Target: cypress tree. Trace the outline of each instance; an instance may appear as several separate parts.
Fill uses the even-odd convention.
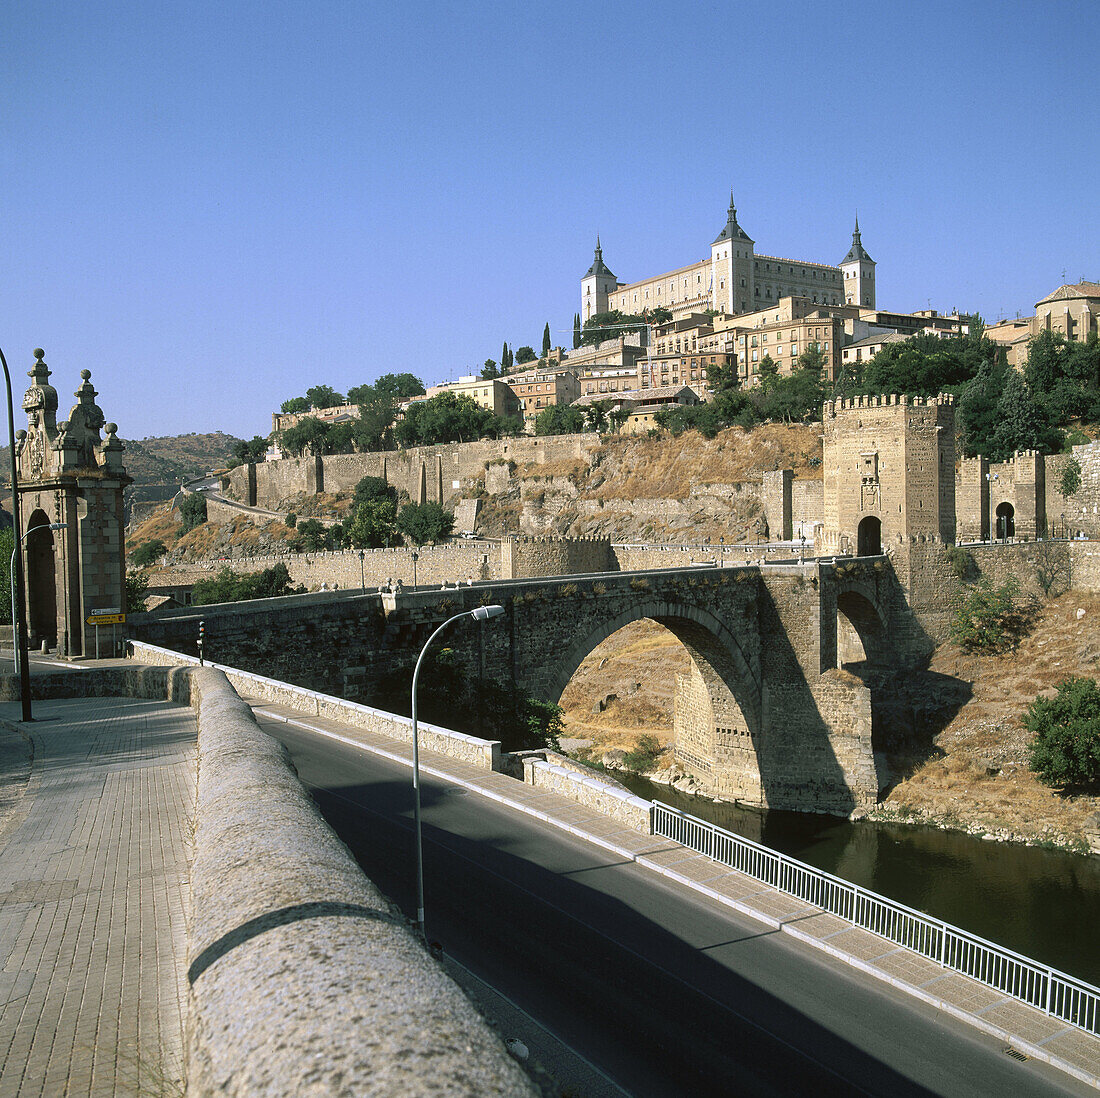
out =
[[[506,372],[509,366],[508,355],[508,346],[506,340],[503,344],[500,362],[500,368],[502,372]]]
[[[574,318],[573,341],[573,349],[578,349],[581,345],[581,338],[582,330],[580,314],[576,312]]]
[[[544,328],[542,343],[542,353],[543,357],[547,356],[551,348],[551,340],[549,324],[547,321]]]

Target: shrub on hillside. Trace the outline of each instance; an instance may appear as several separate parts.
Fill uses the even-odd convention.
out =
[[[158,538],[153,540],[141,543],[134,547],[130,555],[132,562],[140,568],[144,568],[153,564],[168,551],[164,542]]]
[[[952,641],[966,650],[994,653],[1014,647],[1026,627],[1028,615],[1017,605],[1018,583],[1012,578],[996,588],[988,579],[983,579],[968,592],[958,609],[950,634]]]
[[[185,496],[181,501],[178,508],[181,518],[184,534],[207,521],[207,500],[202,494],[192,493]]]
[[[431,542],[440,542],[450,535],[453,528],[453,516],[439,504],[433,501],[420,504],[409,504],[402,508],[397,517],[397,530],[418,546]]]
[[[1100,689],[1094,679],[1071,677],[1059,685],[1057,695],[1052,699],[1037,697],[1027,710],[1024,720],[1025,727],[1035,736],[1029,745],[1030,766],[1040,780],[1049,785],[1062,787],[1091,785],[1100,782]]]
[[[287,566],[280,562],[272,567],[253,574],[240,574],[225,566],[213,579],[197,581],[193,586],[192,599],[194,605],[208,605],[218,603],[277,597],[290,594],[304,593],[305,588],[292,586]]]

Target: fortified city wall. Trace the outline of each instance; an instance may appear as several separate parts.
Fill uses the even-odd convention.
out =
[[[480,476],[488,464],[496,462],[544,463],[585,457],[587,450],[598,442],[597,434],[526,437],[412,448],[400,451],[291,458],[234,468],[222,481],[227,495],[241,502],[277,510],[281,500],[298,493],[351,490],[363,476],[380,476],[414,502],[432,501],[448,504],[461,494],[462,480]],[[251,492],[250,479],[255,475],[255,490]]]
[[[212,578],[224,566],[240,574],[252,574],[281,563],[286,565],[292,583],[314,591],[324,587],[347,590],[399,582],[405,586],[450,584],[469,581],[512,579],[619,570],[615,552],[608,538],[591,537],[573,538],[519,536],[513,539],[489,540],[460,539],[439,545],[362,550],[349,550],[231,556],[225,559],[167,566],[150,573],[150,590],[155,593],[170,588],[184,588],[200,580]],[[418,555],[415,567],[411,556]]]

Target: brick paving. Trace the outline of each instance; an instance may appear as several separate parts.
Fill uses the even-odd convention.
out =
[[[19,705],[0,707],[0,833],[0,1096],[121,1095],[182,1095],[189,820],[193,817],[197,727],[189,707],[137,699],[85,698],[34,703],[35,723],[17,726]],[[24,763],[28,743],[34,754],[28,775]]]

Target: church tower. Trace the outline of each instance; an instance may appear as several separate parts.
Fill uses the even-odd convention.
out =
[[[840,265],[843,276],[845,304],[852,304],[871,309],[876,308],[875,281],[875,263],[862,247],[857,215],[855,222],[851,248]]]
[[[608,311],[609,303],[608,295],[619,287],[616,277],[604,263],[598,235],[595,250],[594,261],[582,279],[581,288],[581,318],[583,324],[595,314]]]
[[[727,222],[712,244],[710,300],[712,309],[735,315],[755,310],[754,259],[754,242],[738,224],[733,195],[731,191]]]

